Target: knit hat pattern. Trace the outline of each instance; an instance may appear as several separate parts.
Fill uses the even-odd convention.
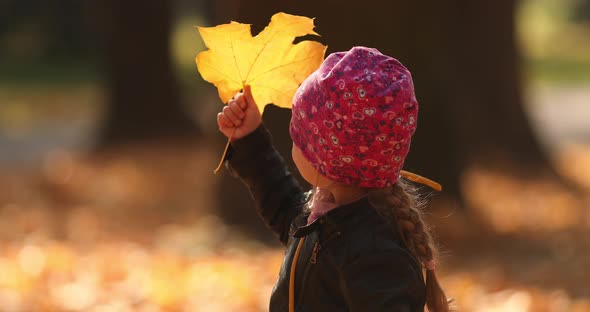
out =
[[[320,68],[310,75],[301,85],[294,96],[292,108],[292,115],[289,131],[294,144],[301,150],[303,155],[320,174],[336,182],[370,188],[380,188],[390,186],[396,183],[409,150],[412,136],[416,129],[418,113],[418,105],[410,72],[397,60],[381,53],[376,49],[364,47],[354,47],[349,51],[332,53],[325,59]]]

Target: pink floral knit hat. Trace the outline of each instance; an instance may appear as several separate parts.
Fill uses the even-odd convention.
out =
[[[318,70],[311,74],[300,86],[293,99],[290,133],[294,144],[301,150],[303,155],[319,173],[334,181],[362,187],[379,188],[390,186],[396,183],[410,147],[411,138],[417,127],[418,107],[410,72],[396,59],[382,54],[376,49],[364,47],[355,47],[346,52],[337,52],[329,55]]]

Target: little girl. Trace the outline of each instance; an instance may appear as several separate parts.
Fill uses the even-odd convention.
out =
[[[228,157],[228,168],[248,186],[257,203],[258,213],[286,247],[285,257],[270,302],[270,311],[353,311],[364,312],[387,311],[424,311],[425,302],[430,312],[449,311],[447,300],[436,279],[433,242],[422,219],[411,187],[400,178],[400,172],[409,149],[412,135],[416,128],[418,109],[410,73],[400,62],[371,48],[354,47],[350,51],[330,54],[320,67],[303,82],[293,99],[290,133],[293,142],[292,157],[303,178],[313,186],[313,192],[304,192],[288,171],[282,159],[272,145],[270,134],[261,123],[261,116],[248,86],[225,106],[217,118],[220,131],[233,139]],[[426,271],[426,282],[422,272],[423,267]]]

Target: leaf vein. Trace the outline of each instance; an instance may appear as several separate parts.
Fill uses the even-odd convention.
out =
[[[306,23],[304,22],[294,22],[283,26],[284,28],[273,33],[271,37],[265,42],[263,46],[257,54],[250,68],[249,69],[245,79],[245,81],[248,81],[248,78],[250,73],[257,63],[258,59],[268,45],[276,35],[285,31],[284,29],[287,29],[293,25],[302,24]],[[252,82],[247,82],[250,83]]]
[[[249,83],[251,83],[255,81],[259,78],[269,73],[270,72],[277,70],[281,68],[289,66],[297,63],[306,61],[314,58],[314,56],[310,56],[305,58],[297,60],[294,61],[289,63],[276,66],[266,71],[259,74],[253,78],[252,79]]]

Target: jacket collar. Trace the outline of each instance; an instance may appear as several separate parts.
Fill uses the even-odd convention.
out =
[[[360,222],[370,215],[376,213],[368,200],[367,195],[357,201],[334,208],[311,223],[306,225],[306,221],[309,213],[302,214],[296,218],[294,222],[295,228],[291,235],[296,238],[306,236],[321,227],[322,232],[331,233],[338,233],[352,227]]]

